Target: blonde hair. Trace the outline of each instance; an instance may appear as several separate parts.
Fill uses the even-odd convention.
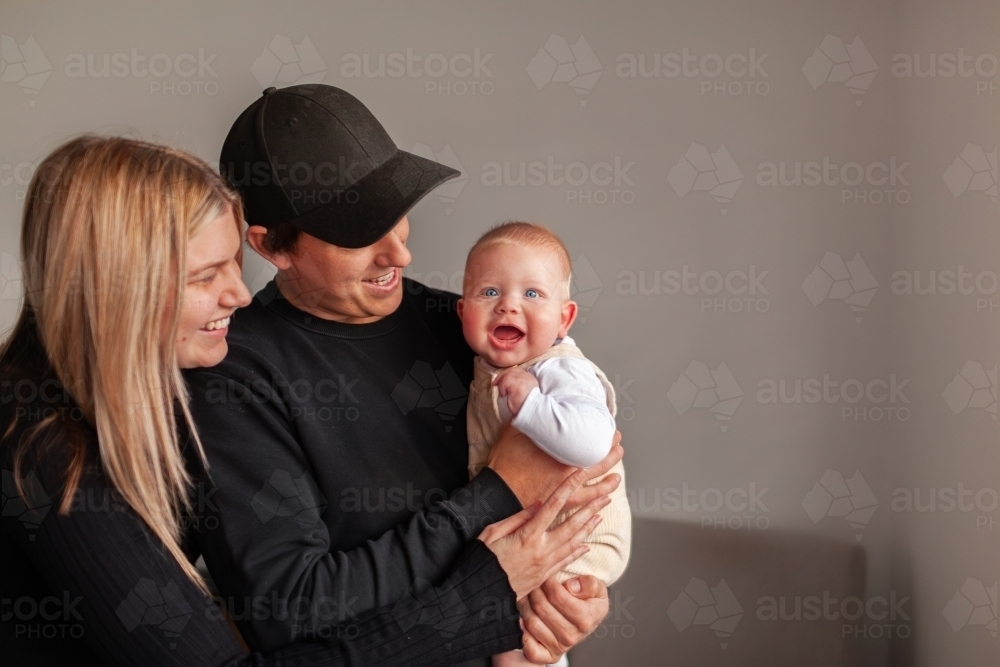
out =
[[[505,244],[542,248],[552,251],[555,255],[559,264],[565,284],[565,296],[569,299],[572,266],[569,254],[565,246],[556,234],[546,227],[539,224],[520,221],[507,221],[493,226],[477,240],[468,253],[466,263],[467,268],[475,254],[498,245]]]
[[[204,583],[181,549],[181,517],[191,509],[188,494],[192,483],[179,444],[175,403],[183,414],[202,462],[206,460],[188,408],[188,397],[176,358],[175,341],[185,284],[187,240],[228,209],[242,225],[241,200],[205,162],[182,151],[130,139],[83,136],[60,146],[40,164],[28,188],[22,223],[21,250],[26,298],[17,324],[0,355],[7,362],[13,344],[33,321],[53,373],[96,432],[101,462],[109,482],[155,534],[191,580],[204,589]],[[59,512],[68,513],[83,471],[86,442],[58,412],[42,421],[30,432],[33,437],[46,430],[48,444],[58,441],[47,427],[62,423],[70,451]],[[24,445],[18,449],[14,475],[20,481]]]

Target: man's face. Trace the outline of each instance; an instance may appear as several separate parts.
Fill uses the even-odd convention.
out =
[[[400,305],[402,298],[402,269],[410,263],[411,255],[406,246],[409,230],[408,218],[404,216],[387,234],[372,245],[360,248],[344,248],[327,243],[307,234],[301,234],[294,253],[286,255],[291,267],[281,270],[279,282],[283,295],[301,309],[323,319],[359,324],[374,322],[394,312]]]

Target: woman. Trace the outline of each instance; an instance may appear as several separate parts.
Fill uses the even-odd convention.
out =
[[[446,656],[486,656],[497,638],[519,633],[517,617],[489,620],[485,614],[469,613],[458,636],[444,636],[433,624],[409,623],[399,615],[420,614],[420,602],[458,593],[472,612],[512,593],[519,599],[583,552],[582,541],[594,527],[610,486],[602,482],[576,494],[590,500],[565,526],[546,533],[550,521],[585,480],[603,471],[579,471],[564,482],[548,501],[491,526],[459,556],[447,581],[411,604],[373,611],[352,620],[350,631],[280,650],[269,656],[244,655],[182,547],[180,525],[190,508],[190,481],[176,427],[177,416],[192,433],[188,446],[202,450],[191,423],[181,369],[217,364],[226,356],[225,329],[234,311],[250,301],[240,280],[241,206],[238,198],[205,163],[184,153],[129,139],[85,137],[64,144],[41,163],[27,193],[21,236],[26,303],[0,357],[5,389],[0,414],[4,466],[2,655],[5,664],[238,665],[429,664]],[[462,590],[467,572],[496,557],[508,576],[476,591]]]

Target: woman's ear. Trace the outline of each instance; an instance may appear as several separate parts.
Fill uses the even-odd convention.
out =
[[[576,319],[578,312],[578,306],[576,302],[568,299],[563,305],[561,313],[560,326],[558,334],[560,338],[567,336],[570,328]]]
[[[292,264],[286,252],[271,253],[264,246],[264,240],[267,234],[267,229],[260,225],[250,225],[247,230],[246,235],[247,241],[254,250],[259,255],[271,263],[280,270],[288,270]]]

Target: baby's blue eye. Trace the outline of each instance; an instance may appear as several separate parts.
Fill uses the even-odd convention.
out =
[[[525,296],[529,298],[535,298],[539,297],[539,294],[537,290],[533,289],[529,289],[525,291]]]
[[[486,288],[483,292],[484,296],[492,297],[499,296],[498,290],[494,288]]]

